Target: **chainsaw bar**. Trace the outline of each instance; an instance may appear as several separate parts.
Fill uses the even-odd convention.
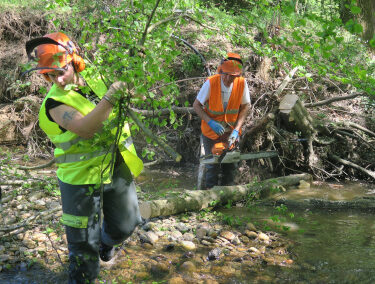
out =
[[[278,152],[276,151],[262,151],[249,153],[245,153],[241,154],[240,151],[229,151],[231,152],[226,152],[224,156],[220,155],[212,155],[212,154],[205,156],[200,159],[200,163],[203,164],[214,164],[229,163],[233,163],[238,162],[242,160],[249,160],[254,159],[269,158],[278,156]]]

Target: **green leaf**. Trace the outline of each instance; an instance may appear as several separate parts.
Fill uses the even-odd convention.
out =
[[[356,23],[353,28],[354,33],[357,33],[358,34],[363,32],[363,28],[361,24],[357,23]]]
[[[361,12],[361,8],[357,6],[351,6],[350,9],[351,11],[354,15],[362,13]]]

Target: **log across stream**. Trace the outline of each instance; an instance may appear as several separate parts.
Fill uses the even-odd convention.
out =
[[[216,205],[222,205],[228,203],[229,200],[234,203],[246,199],[251,194],[258,194],[265,196],[273,189],[286,187],[299,184],[301,180],[307,181],[311,181],[311,175],[307,174],[296,174],[298,175],[293,175],[271,179],[260,182],[255,182],[250,184],[234,186],[216,186],[208,190],[185,190],[177,196],[165,199],[146,201],[140,204],[140,209],[142,217],[146,219],[161,216],[167,216],[189,211],[198,211],[202,209]]]

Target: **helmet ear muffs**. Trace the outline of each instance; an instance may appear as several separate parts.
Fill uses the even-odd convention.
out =
[[[78,55],[75,53],[73,53],[73,57],[72,61],[75,69],[78,73],[83,71],[85,68],[85,63],[82,57]]]

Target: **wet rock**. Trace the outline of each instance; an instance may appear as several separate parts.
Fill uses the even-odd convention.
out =
[[[170,241],[174,241],[178,240],[182,238],[182,233],[179,231],[173,231],[168,237],[168,238]]]
[[[209,230],[211,227],[209,223],[205,222],[201,223],[199,223],[198,227],[197,225],[197,229],[204,228],[207,230]]]
[[[153,230],[158,230],[157,227],[158,225],[156,223],[152,222],[147,222],[149,223],[144,224],[142,227],[143,230],[147,231],[151,230],[155,231]]]
[[[127,242],[127,245],[131,247],[134,246],[138,245],[137,244],[136,241],[132,240],[131,240]]]
[[[165,245],[163,249],[165,250],[163,251],[173,251],[175,248],[175,244],[173,243],[167,243],[169,244]]]
[[[59,202],[57,201],[51,201],[53,202],[49,202],[47,205],[47,206],[49,209],[53,209],[61,206]]]
[[[244,235],[243,234],[240,238],[240,241],[245,244],[248,244],[250,241],[249,237],[248,237]]]
[[[168,282],[168,284],[185,284],[186,282],[180,277],[175,277],[171,278]]]
[[[23,243],[27,248],[32,249],[36,248],[36,246],[35,242],[29,239],[25,239],[24,238]]]
[[[32,240],[40,242],[43,242],[47,240],[48,238],[45,234],[41,233],[36,233],[32,235]]]
[[[165,236],[166,232],[162,231],[154,231],[156,235],[160,238],[164,236]]]
[[[151,265],[150,273],[154,276],[157,277],[165,277],[168,273],[169,275],[169,267],[167,263],[163,262],[158,262],[158,263]]]
[[[212,245],[210,244],[212,243],[205,240],[202,240],[201,243],[203,245],[208,246]]]
[[[182,258],[190,259],[191,258],[195,257],[195,253],[191,251],[189,251],[185,252],[182,256]]]
[[[267,247],[263,246],[259,248],[259,251],[262,253],[260,254],[264,254],[266,252],[266,248]]]
[[[153,247],[153,245],[149,243],[142,243],[142,247],[145,249],[152,249]]]
[[[240,245],[241,243],[240,239],[236,236],[235,237],[232,241],[231,240],[232,244],[236,245]]]
[[[4,224],[9,225],[16,223],[17,219],[16,216],[9,215],[11,216],[5,216],[4,219]]]
[[[250,223],[247,223],[246,225],[246,229],[250,231],[257,231],[257,230],[254,224]]]
[[[167,257],[165,255],[160,254],[156,255],[155,255],[150,258],[158,262],[167,260]]]
[[[187,241],[192,241],[196,238],[195,237],[192,233],[186,233],[183,235],[183,239]]]
[[[212,261],[213,260],[219,259],[220,255],[221,255],[222,251],[220,248],[216,248],[212,250],[208,253],[208,260]]]
[[[32,207],[33,207],[33,209],[39,210],[43,210],[47,208],[46,205],[45,201],[41,200],[38,200],[34,201],[34,203]]]
[[[176,224],[175,227],[176,229],[182,233],[185,233],[189,231],[190,229],[186,224],[179,222],[181,223]]]
[[[251,252],[257,255],[260,255],[261,253],[258,249],[254,247],[250,247],[249,250],[249,252]]]
[[[153,232],[151,231],[147,231],[149,232],[142,232],[139,234],[140,242],[143,243],[148,243],[153,244],[158,241],[159,237]]]
[[[202,238],[206,236],[208,232],[209,231],[205,228],[200,228],[196,230],[196,235],[198,238]]]
[[[38,192],[34,192],[29,195],[29,201],[34,202],[38,200],[40,200],[40,198],[41,198],[45,195],[40,191],[36,191]]]
[[[184,262],[180,267],[180,270],[184,272],[188,272],[191,273],[196,271],[196,268],[193,262],[189,261]]]
[[[150,231],[146,233],[146,235],[150,242],[151,243],[153,244],[158,241],[159,238],[154,232]]]
[[[217,243],[221,245],[225,246],[231,243],[225,238],[219,236],[216,240],[216,244]]]
[[[248,230],[246,230],[245,233],[245,235],[251,239],[254,239],[258,237],[258,234],[256,232]]]
[[[240,262],[238,263],[243,262],[244,258],[243,260],[243,257],[236,257],[231,260],[234,262]]]
[[[196,246],[193,242],[189,241],[181,241],[181,243],[180,243],[182,248],[185,250],[189,251],[197,249],[196,248]]]
[[[227,279],[233,276],[235,273],[236,272],[235,269],[234,269],[228,265],[224,266],[215,266],[211,267],[211,273],[216,276],[221,276],[221,278]]]
[[[222,231],[220,234],[220,236],[231,242],[236,236],[231,232],[229,231]]]
[[[217,231],[216,231],[212,229],[208,231],[208,236],[211,238],[215,239],[219,236],[218,235]]]
[[[261,232],[261,233],[258,234],[258,239],[264,242],[269,242],[270,240],[269,236]]]
[[[149,273],[144,271],[139,271],[141,272],[137,272],[135,275],[135,279],[138,280],[146,280],[150,278],[150,274]]]
[[[6,262],[10,259],[10,256],[7,254],[1,254],[0,257],[0,263],[3,262],[1,263]]]

